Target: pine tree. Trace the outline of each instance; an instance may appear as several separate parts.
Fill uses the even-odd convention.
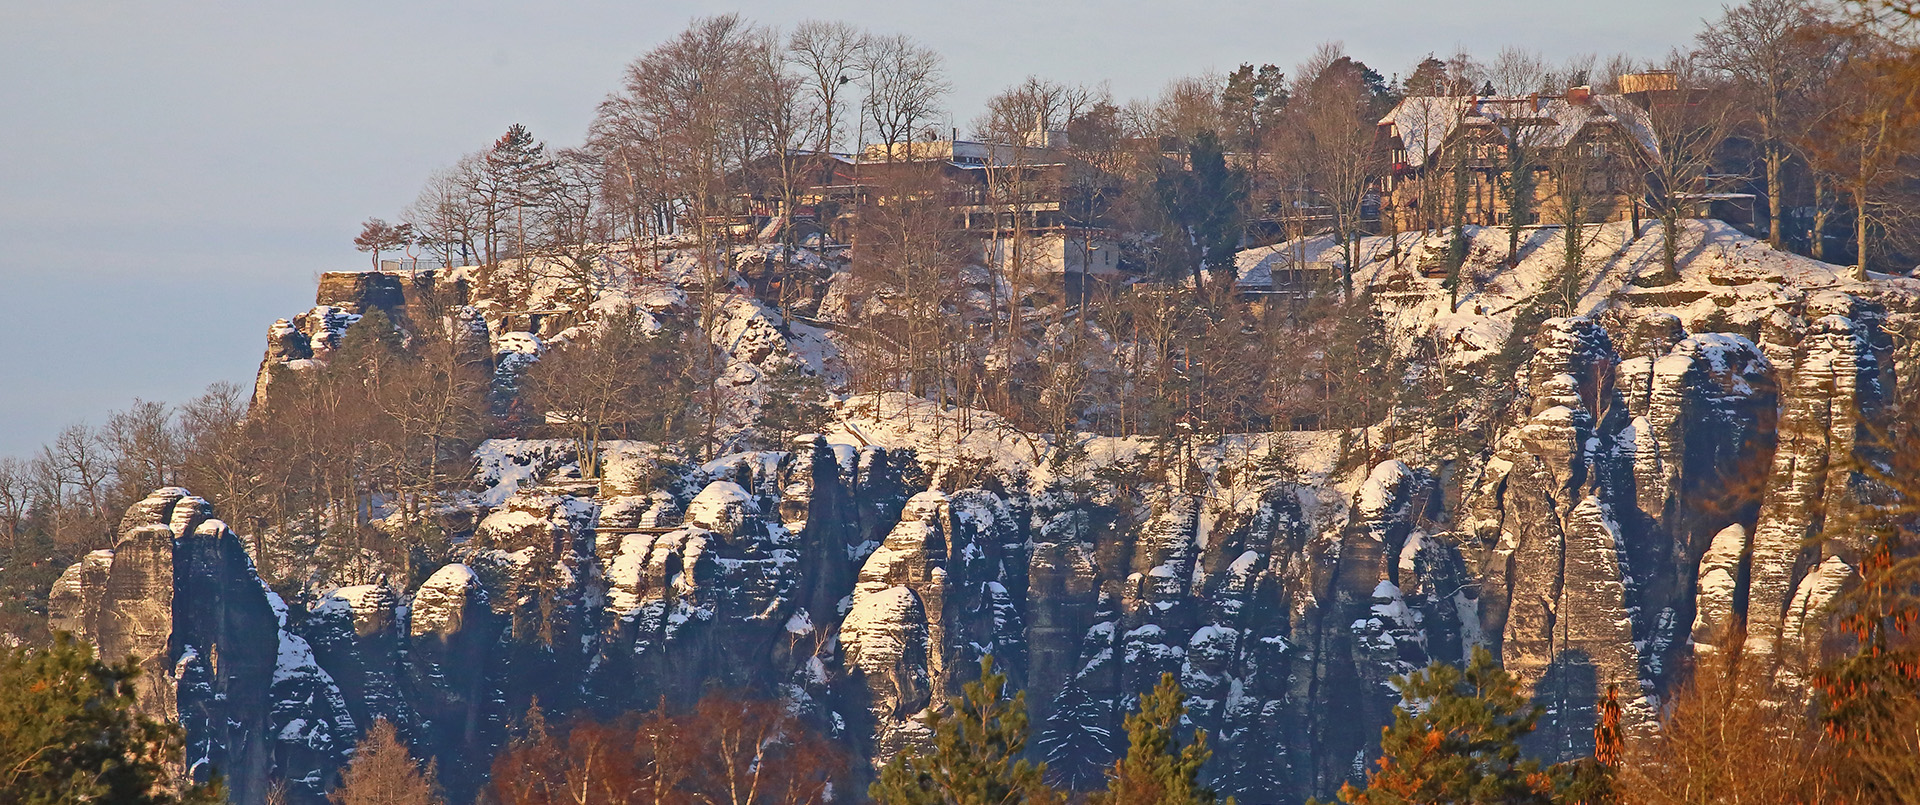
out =
[[[981,660],[981,679],[965,684],[962,695],[948,700],[949,713],[930,708],[925,724],[934,737],[932,748],[924,753],[911,747],[898,755],[881,770],[878,780],[869,787],[869,797],[884,805],[1055,805],[1064,799],[1043,781],[1045,766],[1020,759],[1027,747],[1028,723],[1023,692],[1006,699],[1006,675],[993,672],[991,654]]]
[[[1171,673],[1164,673],[1154,690],[1140,696],[1140,710],[1124,719],[1129,738],[1129,752],[1110,770],[1108,790],[1090,797],[1091,805],[1213,805],[1217,800],[1216,792],[1199,782],[1198,774],[1211,756],[1204,731],[1195,730],[1192,742],[1180,747],[1174,731],[1185,715],[1184,694]],[[1225,805],[1233,805],[1233,798],[1227,797]]]
[[[347,328],[342,335],[331,359],[331,365],[348,376],[363,380],[374,379],[386,364],[406,357],[404,337],[391,318],[381,309],[373,307]]]
[[[443,800],[436,782],[436,765],[430,762],[423,770],[400,741],[394,726],[384,719],[377,719],[354,751],[353,760],[342,774],[340,785],[327,795],[331,805],[441,805]]]
[[[1339,801],[1351,805],[1391,805],[1444,802],[1554,803],[1562,774],[1542,769],[1538,760],[1521,758],[1518,741],[1533,730],[1543,708],[1529,706],[1517,679],[1498,667],[1486,649],[1476,647],[1465,671],[1441,662],[1396,681],[1405,702],[1394,709],[1394,723],[1382,730],[1382,753],[1363,790],[1346,783],[1339,793]]]
[[[1284,74],[1275,65],[1263,64],[1256,70],[1252,64],[1243,64],[1228,76],[1221,93],[1221,105],[1231,137],[1231,145],[1237,149],[1257,154],[1261,151],[1268,133],[1279,124],[1290,99]]]
[[[46,805],[61,803],[106,802],[133,805],[210,805],[226,800],[220,782],[178,785],[166,767],[179,761],[182,748],[180,728],[141,716],[135,709],[134,679],[140,668],[132,659],[112,667],[96,660],[90,647],[61,633],[51,647],[0,649],[0,803]]]
[[[537,141],[525,125],[514,123],[494,144],[485,156],[485,168],[492,183],[497,189],[505,206],[505,219],[500,222],[511,227],[514,256],[526,257],[531,239],[529,229],[538,229],[543,209],[553,192],[555,183],[554,163],[543,142]]]

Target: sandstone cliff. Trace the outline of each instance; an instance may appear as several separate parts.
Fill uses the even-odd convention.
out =
[[[1325,796],[1359,772],[1398,699],[1391,678],[1433,661],[1461,662],[1476,645],[1493,651],[1549,709],[1533,748],[1556,759],[1589,753],[1595,698],[1618,685],[1632,730],[1644,730],[1687,661],[1740,633],[1794,682],[1822,628],[1820,608],[1849,582],[1860,544],[1806,541],[1871,502],[1863,470],[1879,459],[1871,438],[1914,366],[1887,334],[1914,325],[1920,290],[1912,281],[1857,282],[1706,225],[1680,284],[1652,290],[1630,284],[1657,246],[1626,242],[1552,318],[1519,316],[1555,280],[1523,265],[1506,284],[1452,306],[1447,293],[1394,274],[1383,257],[1360,274],[1410,359],[1485,377],[1503,391],[1484,451],[1436,460],[1428,433],[1386,438],[1386,429],[1243,434],[1196,442],[1176,458],[1148,439],[1084,436],[1076,460],[1050,460],[1050,445],[982,411],[967,416],[897,393],[840,400],[833,425],[782,450],[744,450],[700,463],[640,442],[603,443],[599,478],[582,478],[572,443],[499,438],[478,450],[470,527],[451,536],[446,563],[418,575],[313,583],[282,600],[264,589],[238,539],[185,490],[160,490],[128,512],[118,544],[71,567],[53,590],[54,625],[147,663],[145,706],[188,726],[190,766],[218,769],[249,796],[277,777],[316,798],[366,724],[388,718],[422,755],[436,756],[448,791],[469,797],[527,706],[593,715],[691,701],[713,684],[778,697],[874,762],[925,739],[918,717],[955,692],[988,653],[1029,696],[1038,755],[1061,782],[1089,788],[1124,745],[1122,714],[1163,672],[1176,675],[1217,754],[1208,774],[1226,792],[1263,801]],[[784,364],[837,372],[836,337],[743,298],[723,310],[737,421],[750,420],[767,373]],[[262,377],[322,359],[349,319],[377,306],[397,321],[425,320],[422,298],[379,276],[330,280],[315,311],[275,325]],[[500,367],[529,360],[562,323],[525,321],[499,300],[476,297],[457,273],[439,280],[467,296],[447,319],[486,339]],[[672,283],[631,292],[626,300],[665,318],[686,307],[685,291]],[[1518,340],[1525,362],[1500,364],[1502,333]]]

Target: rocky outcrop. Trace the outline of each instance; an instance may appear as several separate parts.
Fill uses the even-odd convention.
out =
[[[493,660],[503,625],[489,606],[489,598],[478,576],[466,564],[454,563],[440,568],[415,592],[410,613],[408,671],[417,718],[413,746],[421,755],[438,759],[449,795],[463,800],[472,796],[494,751],[503,743],[506,717],[497,684],[490,671],[498,667]]]
[[[1873,492],[1868,488],[1866,468],[1882,460],[1868,436],[1883,427],[1890,388],[1882,369],[1885,346],[1879,331],[1881,309],[1851,297],[1831,294],[1809,301],[1809,316],[1817,315],[1804,340],[1794,350],[1791,392],[1784,397],[1778,431],[1779,443],[1752,543],[1746,614],[1746,650],[1760,657],[1780,655],[1796,590],[1807,574],[1831,557],[1856,564],[1863,546],[1857,537],[1812,545],[1828,522],[1840,523],[1861,515]]]
[[[79,562],[67,568],[56,581],[49,595],[49,630],[56,632],[66,632],[81,640],[98,642],[94,630],[99,618],[98,606],[103,599],[114,556],[113,550],[100,550],[91,552]]]
[[[840,629],[842,650],[854,684],[863,687],[873,731],[875,758],[889,758],[914,739],[924,738],[921,722],[925,709],[938,702],[946,673],[945,638],[946,568],[952,525],[947,496],[927,491],[909,500],[900,522],[865,562],[853,592],[850,609]]]
[[[1600,290],[1503,346],[1515,306],[1537,306],[1549,289],[1499,291],[1528,273],[1514,270],[1466,300],[1397,289],[1378,313],[1422,340],[1408,372],[1483,383],[1485,409],[1457,419],[1473,447],[1433,456],[1434,433],[1408,434],[1402,414],[1369,431],[1232,435],[1183,443],[1178,456],[1141,439],[1092,437],[1082,458],[1002,421],[934,433],[848,402],[833,433],[747,453],[741,437],[701,464],[662,444],[609,443],[588,463],[571,441],[491,440],[476,450],[475,487],[432,564],[287,591],[286,603],[262,589],[233,536],[184,490],[162,490],[131,508],[114,551],[91,554],[62,575],[50,598],[52,624],[148,662],[142,706],[187,725],[191,763],[256,792],[266,777],[286,778],[296,799],[317,803],[357,737],[376,719],[391,720],[457,799],[473,795],[494,755],[535,699],[552,719],[687,704],[714,686],[773,696],[874,763],[926,739],[921,723],[990,656],[1028,696],[1036,754],[1061,784],[1089,790],[1126,744],[1121,722],[1137,695],[1171,673],[1216,755],[1204,773],[1224,792],[1262,801],[1326,797],[1362,772],[1398,699],[1394,678],[1434,661],[1462,662],[1476,646],[1492,650],[1548,710],[1532,750],[1558,760],[1590,752],[1595,699],[1617,684],[1631,730],[1643,730],[1689,655],[1736,648],[1776,659],[1787,682],[1805,678],[1807,652],[1822,640],[1823,609],[1853,581],[1861,544],[1806,542],[1874,502],[1861,470],[1879,459],[1871,439],[1893,394],[1888,317],[1860,286],[1825,284],[1722,252],[1713,270],[1661,290]],[[433,272],[438,298],[399,274],[326,275],[315,310],[275,323],[260,383],[326,362],[356,319],[378,309],[408,335],[441,327],[492,374],[495,413],[512,411],[518,379],[576,320],[538,312],[584,301],[530,286],[482,299],[453,272]],[[716,309],[726,431],[753,418],[773,370],[832,373],[830,337],[741,294]],[[625,298],[661,323],[690,311],[685,287],[640,284]],[[836,281],[821,314],[849,325],[887,312],[886,298],[859,299]],[[662,274],[694,276],[687,252],[651,255]],[[1146,347],[1091,329],[1102,355]],[[749,284],[770,280],[769,264],[742,264]],[[968,288],[989,288],[992,272],[972,271]]]
[[[265,795],[274,748],[272,689],[279,677],[282,631],[269,598],[238,538],[212,514],[210,505],[178,488],[164,488],[131,507],[121,524],[122,533],[111,552],[95,552],[62,576],[50,613],[55,624],[91,641],[104,659],[137,658],[144,672],[135,680],[140,708],[153,716],[179,722],[188,734],[183,770],[199,778],[222,773],[235,800],[254,802]]]
[[[470,295],[469,283],[462,272],[443,270],[423,270],[399,272],[324,272],[319,277],[316,290],[316,305],[335,307],[362,315],[376,308],[409,329],[440,318],[447,310],[463,303]]]

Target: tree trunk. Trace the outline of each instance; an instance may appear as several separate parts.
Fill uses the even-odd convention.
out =
[[[1783,148],[1776,144],[1769,144],[1764,158],[1767,186],[1769,218],[1768,243],[1775,249],[1782,249],[1782,225],[1784,205],[1783,190],[1781,184],[1786,155]]]

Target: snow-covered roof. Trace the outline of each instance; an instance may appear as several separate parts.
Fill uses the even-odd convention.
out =
[[[1593,95],[1582,104],[1551,96],[1417,96],[1405,98],[1378,123],[1390,126],[1405,148],[1408,166],[1423,167],[1458,128],[1467,125],[1500,127],[1508,137],[1515,135],[1506,129],[1525,119],[1528,144],[1534,147],[1557,148],[1575,140],[1590,126],[1616,124],[1650,155],[1658,155],[1659,147],[1646,112],[1623,95]]]
[[[1404,99],[1379,122],[1383,125],[1391,125],[1408,152],[1407,159],[1409,164],[1416,167],[1423,165],[1428,157],[1439,148],[1470,111],[1473,98],[1445,96],[1412,96]]]

